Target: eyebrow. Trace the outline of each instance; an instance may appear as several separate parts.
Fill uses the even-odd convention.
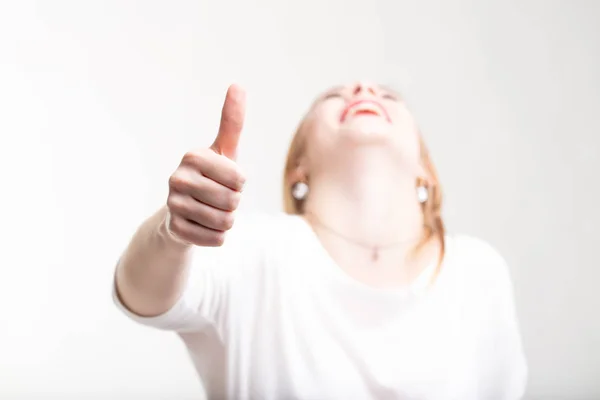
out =
[[[345,87],[341,85],[340,85],[333,87],[325,91],[321,97],[321,98],[333,93],[338,92],[344,89]]]
[[[382,84],[383,85],[378,85],[380,89],[385,90],[383,91],[389,92],[394,95],[398,97],[398,99],[402,99],[403,98],[402,95],[399,90],[395,89],[392,85]]]
[[[379,89],[394,95],[400,100],[403,99],[402,94],[391,85],[383,84],[378,84],[376,85]],[[321,96],[320,95],[317,99],[315,103],[316,104],[320,102],[327,96],[334,93],[344,90],[347,86],[339,85],[326,90]]]

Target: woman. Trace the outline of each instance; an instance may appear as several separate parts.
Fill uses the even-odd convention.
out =
[[[185,343],[210,399],[517,399],[524,394],[526,367],[517,325],[508,270],[502,258],[487,243],[471,237],[446,235],[440,214],[441,197],[438,179],[410,112],[400,97],[385,88],[363,82],[329,90],[315,101],[295,135],[286,163],[284,181],[285,214],[272,216],[240,216],[233,219],[245,180],[234,161],[244,113],[244,93],[233,85],[226,96],[219,133],[211,148],[186,154],[171,178],[167,205],[141,225],[116,268],[115,300],[124,313],[142,324],[177,332]]]

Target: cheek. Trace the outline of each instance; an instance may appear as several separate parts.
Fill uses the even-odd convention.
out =
[[[330,146],[328,136],[325,131],[326,130],[320,118],[315,118],[317,119],[306,120],[305,131],[305,144],[304,153],[305,161],[310,165],[314,165],[316,161],[322,158],[323,154],[327,152],[327,148]]]
[[[312,111],[311,116],[312,121],[314,121],[314,128],[319,131],[331,132],[337,130],[340,124],[339,118],[344,104],[338,104],[338,101],[331,100],[318,106]]]
[[[307,137],[308,141],[317,152],[319,148],[328,147],[335,145],[335,136],[339,128],[339,123],[336,112],[330,108],[320,107],[320,108],[313,110],[307,119]]]
[[[391,116],[393,123],[398,131],[406,133],[407,132],[415,131],[417,129],[416,122],[411,113],[404,107],[400,107],[392,112]]]
[[[414,162],[418,162],[420,159],[420,142],[419,137],[417,133],[413,131],[414,132],[409,132],[401,138],[400,147],[403,156],[409,159]]]
[[[420,157],[420,136],[418,132],[418,127],[415,120],[409,112],[403,109],[398,111],[393,116],[395,134],[394,136],[398,146],[404,157],[407,157],[413,159]]]

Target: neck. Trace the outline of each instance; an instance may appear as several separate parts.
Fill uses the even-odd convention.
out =
[[[309,220],[313,217],[315,225],[320,224],[340,236],[365,246],[380,247],[392,246],[396,243],[410,243],[411,246],[419,240],[423,230],[423,219],[420,205],[417,199],[415,183],[417,178],[400,166],[397,158],[390,155],[382,154],[380,149],[374,147],[348,151],[344,150],[344,161],[334,160],[330,164],[324,165],[311,175],[310,193],[305,207]]]

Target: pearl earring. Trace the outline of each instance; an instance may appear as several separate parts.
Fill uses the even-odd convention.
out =
[[[292,196],[297,200],[304,200],[306,197],[309,191],[309,189],[308,185],[304,182],[296,182],[292,187]]]
[[[425,203],[429,199],[429,195],[428,190],[426,186],[418,186],[417,189],[417,197],[419,202],[421,203]]]

